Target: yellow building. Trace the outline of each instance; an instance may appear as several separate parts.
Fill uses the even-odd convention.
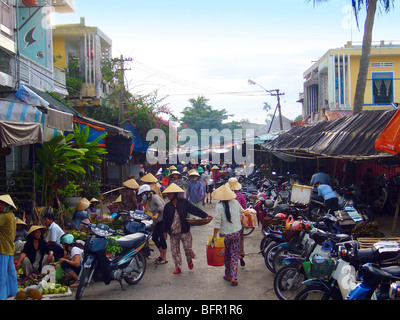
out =
[[[303,108],[303,119],[310,118],[311,122],[318,121],[321,117],[321,111],[352,111],[356,87],[362,48],[361,45],[355,45],[350,41],[342,48],[329,50],[303,74],[305,81],[304,85]],[[376,45],[372,45],[368,78],[367,83],[363,110],[386,110],[392,108],[392,104],[397,103],[400,97],[400,44],[386,43],[382,41]]]
[[[80,78],[82,82],[82,86],[72,88],[72,84],[70,84],[70,93],[67,100],[72,106],[82,114],[86,116],[88,107],[94,107],[99,106],[103,97],[111,92],[109,84],[104,81],[101,71],[102,62],[105,60],[111,60],[112,54],[112,40],[97,27],[85,26],[85,19],[81,18],[80,24],[57,25],[53,30],[53,54],[55,66],[62,69],[69,69],[75,78]]]

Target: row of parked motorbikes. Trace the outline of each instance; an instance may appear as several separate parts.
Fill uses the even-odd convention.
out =
[[[309,206],[290,202],[292,177],[274,179],[252,180],[242,179],[243,191],[248,199],[248,204],[256,210],[258,219],[263,226],[263,237],[260,244],[260,253],[264,258],[267,269],[274,274],[274,291],[279,300],[387,300],[400,299],[400,246],[398,242],[384,241],[376,243],[371,247],[364,248],[347,230],[342,229],[338,217],[331,213],[326,212],[323,201],[311,198]],[[375,219],[371,207],[361,201],[352,188],[335,188],[339,198],[339,210],[350,210],[356,213],[358,218],[357,223],[371,222]]]

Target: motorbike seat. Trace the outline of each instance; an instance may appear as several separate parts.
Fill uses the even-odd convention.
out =
[[[397,280],[400,279],[400,266],[389,266],[391,267],[386,267],[382,268],[383,271],[391,275],[393,278]]]
[[[142,233],[138,232],[140,233],[136,233],[125,236],[118,239],[118,245],[124,249],[127,249],[136,247],[144,241],[146,240],[146,234]]]
[[[346,234],[335,234],[334,236],[333,234],[331,239],[335,242],[345,242],[351,240],[351,236]]]

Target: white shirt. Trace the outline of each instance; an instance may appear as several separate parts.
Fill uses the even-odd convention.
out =
[[[52,223],[48,228],[48,237],[47,242],[54,242],[61,246],[60,239],[63,234],[64,236],[64,232],[59,225],[54,222],[52,222]]]
[[[224,207],[220,201],[215,208],[216,214],[214,218],[214,228],[218,228],[220,234],[228,235],[240,231],[242,228],[242,223],[241,225],[240,215],[244,210],[236,199],[228,201],[231,215],[231,219],[232,223],[227,220]]]
[[[70,258],[69,260],[74,260],[74,256],[79,255],[80,257],[80,264],[82,264],[82,256],[83,250],[78,247],[74,246],[71,251]]]

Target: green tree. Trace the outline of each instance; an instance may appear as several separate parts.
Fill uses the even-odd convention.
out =
[[[203,96],[200,96],[196,98],[189,99],[191,106],[185,108],[182,112],[183,116],[180,120],[180,129],[187,128],[191,129],[196,131],[199,137],[202,129],[216,129],[220,130],[231,127],[231,124],[222,123],[233,115],[228,114],[227,110],[224,109],[220,110],[215,110],[208,104],[209,100]],[[238,122],[233,124],[237,126]]]
[[[104,155],[108,153],[105,148],[100,147],[99,142],[107,136],[107,133],[102,134],[91,142],[87,141],[89,140],[90,127],[86,125],[82,130],[80,124],[74,124],[74,147],[79,149],[86,150],[84,157],[78,158],[76,161],[77,164],[84,169],[86,173],[79,176],[77,181],[76,181],[78,185],[82,185],[85,178],[90,178],[87,176],[95,170],[94,166],[97,164],[101,164],[104,159]]]
[[[354,113],[361,113],[363,109],[367,79],[368,75],[370,58],[372,41],[374,23],[377,9],[386,13],[389,13],[392,8],[394,8],[394,0],[351,0],[352,8],[353,6],[358,28],[359,26],[359,14],[365,7],[367,14],[364,26],[364,32],[361,59],[354,100]],[[315,5],[323,2],[327,2],[329,0],[312,0]],[[311,2],[311,0],[307,0],[307,2]]]
[[[74,148],[71,141],[75,135],[70,134],[66,137],[61,135],[48,142],[42,144],[41,148],[36,151],[39,161],[37,167],[36,182],[41,192],[41,204],[44,206],[51,205],[54,193],[54,184],[64,175],[69,175],[77,178],[81,175],[85,175],[86,171],[81,166],[77,164],[88,150],[80,148]]]

